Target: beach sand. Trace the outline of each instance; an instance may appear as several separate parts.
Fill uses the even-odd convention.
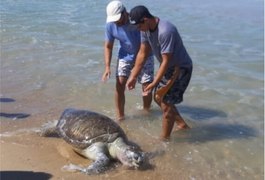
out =
[[[130,177],[131,180],[136,179],[162,179],[158,172],[156,173],[151,169],[143,170],[145,171],[126,169],[119,163],[114,163],[115,168],[113,168],[105,173],[98,175],[87,175],[77,172],[71,172],[62,170],[62,167],[71,163],[85,167],[93,161],[80,156],[73,151],[70,145],[69,145],[61,139],[52,137],[40,137],[38,133],[42,124],[46,121],[47,115],[41,117],[39,114],[35,116],[31,116],[25,120],[1,120],[1,134],[0,155],[1,165],[0,163],[1,173],[1,180],[29,180],[33,179],[35,180],[60,179],[69,180],[76,179],[80,180],[85,179],[109,179],[122,180]],[[51,112],[49,119],[53,119],[50,117],[57,117]],[[41,118],[38,120],[35,118]]]

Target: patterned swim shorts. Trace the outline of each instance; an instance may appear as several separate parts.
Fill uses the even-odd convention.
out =
[[[190,68],[182,68],[180,69],[180,73],[178,77],[173,83],[171,86],[172,87],[166,87],[168,82],[172,77],[173,74],[175,70],[175,67],[172,67],[167,70],[167,71],[155,89],[155,93],[153,94],[156,94],[156,92],[163,89],[164,88],[169,88],[169,89],[165,94],[163,97],[162,101],[167,103],[170,104],[178,104],[182,102],[183,100],[183,95],[186,89],[189,84],[191,78],[192,72],[192,67]]]
[[[144,83],[151,82],[153,81],[154,77],[154,60],[153,56],[149,56],[144,66],[141,71],[139,76],[138,77],[138,82],[142,84]],[[122,59],[118,59],[118,61],[116,69],[116,76],[120,76],[127,77],[127,79],[130,75],[132,69],[134,65],[135,61],[127,61]]]

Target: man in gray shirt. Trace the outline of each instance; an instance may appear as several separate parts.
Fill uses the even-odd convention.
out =
[[[177,123],[175,130],[184,129],[188,129],[189,127],[179,113],[175,105],[183,101],[183,95],[189,83],[192,72],[192,61],[185,48],[176,27],[169,22],[161,20],[157,17],[153,16],[145,6],[136,6],[131,10],[129,18],[131,24],[136,25],[141,32],[141,45],[137,55],[135,65],[127,82],[127,88],[130,90],[135,88],[136,79],[142,68],[148,54],[152,51],[160,63],[160,65],[153,82],[144,89],[144,93],[148,94],[150,92],[154,89],[155,101],[159,105],[163,112],[162,132],[161,139],[169,139],[175,121]]]

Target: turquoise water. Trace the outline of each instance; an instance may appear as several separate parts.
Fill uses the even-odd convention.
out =
[[[179,108],[184,117],[192,127],[191,131],[173,133],[171,142],[165,146],[165,155],[155,160],[156,170],[164,179],[173,179],[177,175],[190,179],[264,179],[264,157],[264,29],[263,0],[237,0],[233,1],[201,0],[196,1],[188,0],[169,1],[147,0],[123,1],[129,10],[137,4],[143,4],[150,8],[151,12],[161,18],[169,20],[176,25],[183,39],[185,45],[194,63],[194,71],[190,85]],[[10,120],[29,121],[46,121],[58,118],[62,110],[67,107],[90,109],[103,113],[111,117],[115,117],[114,100],[114,85],[115,80],[113,76],[107,83],[102,83],[101,78],[104,68],[103,52],[105,17],[105,7],[108,1],[96,1],[88,0],[84,1],[20,0],[2,0],[0,5],[1,15],[1,27],[0,31],[1,43],[1,122],[3,126]],[[126,112],[129,120],[122,125],[131,137],[148,151],[158,148],[153,142],[159,134],[161,127],[161,113],[158,107],[153,103],[153,109],[148,117],[138,112],[142,105],[140,94],[140,85],[133,92],[126,92]],[[116,65],[114,55],[112,63],[113,73]],[[14,102],[9,102],[6,98],[10,98]],[[17,130],[16,121],[12,121]],[[20,114],[29,116],[15,116]],[[5,128],[0,130],[5,133]]]

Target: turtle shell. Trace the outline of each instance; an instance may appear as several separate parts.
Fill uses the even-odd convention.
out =
[[[84,110],[66,109],[62,114],[58,122],[57,127],[60,136],[67,142],[76,148],[81,149],[87,148],[87,147],[96,142],[110,143],[114,141],[116,138],[121,137],[127,140],[127,138],[124,132],[118,124],[107,116],[95,112]]]

